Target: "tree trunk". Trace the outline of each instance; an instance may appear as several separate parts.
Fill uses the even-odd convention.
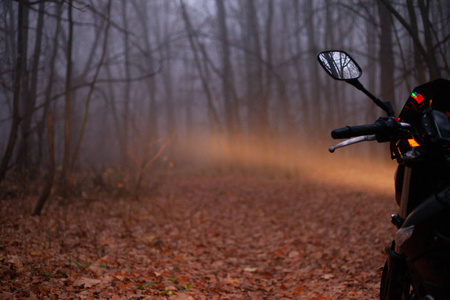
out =
[[[414,55],[414,69],[417,74],[417,78],[419,83],[424,83],[426,79],[425,78],[424,67],[423,60],[420,54],[420,50],[417,44],[413,43]],[[406,1],[406,3],[408,10],[409,18],[411,26],[412,34],[416,36],[418,36],[418,26],[417,19],[414,6],[412,1]]]
[[[129,144],[130,139],[129,134],[130,112],[130,85],[129,54],[128,18],[127,15],[127,0],[121,0],[122,8],[122,19],[124,31],[123,42],[124,53],[125,59],[124,63],[125,75],[125,84],[123,98],[124,98],[123,119],[123,138],[122,143],[123,143],[122,164],[125,169],[128,169],[129,157],[128,158]]]
[[[58,52],[58,40],[61,28],[61,24],[62,4],[55,3],[54,9],[55,9],[56,20],[55,31],[52,41],[52,47],[50,51],[51,55],[48,70],[47,79],[48,79],[46,88],[44,93],[45,97],[45,101],[42,116],[38,126],[38,141],[39,145],[38,162],[40,163],[42,157],[43,149],[43,138],[45,127],[45,122],[48,117],[48,113],[50,108],[51,99],[51,95],[54,83],[55,73],[55,68],[56,60]]]
[[[434,48],[433,41],[432,25],[429,18],[429,1],[425,4],[424,0],[419,0],[418,2],[424,29],[425,45],[428,53],[427,58],[429,67],[430,75],[430,80],[441,78],[439,68],[436,57]]]
[[[42,193],[35,207],[34,211],[32,215],[36,216],[40,215],[45,203],[50,195],[54,180],[55,174],[55,156],[54,141],[54,137],[53,116],[51,110],[48,114],[47,122],[48,128],[48,138],[49,160],[49,172],[47,180]]]
[[[0,184],[5,177],[7,170],[8,170],[9,162],[12,156],[17,138],[18,130],[20,122],[19,109],[19,102],[21,91],[22,71],[24,63],[26,58],[23,54],[24,43],[28,43],[24,38],[24,32],[28,28],[24,28],[25,22],[24,18],[25,14],[23,11],[27,9],[24,4],[23,0],[19,0],[18,21],[17,56],[16,58],[15,75],[13,97],[13,109],[12,122],[8,141],[7,146],[2,159],[0,166]]]
[[[269,111],[269,104],[272,97],[273,89],[273,82],[274,72],[272,46],[273,48],[272,38],[274,11],[273,0],[267,0],[267,18],[265,24],[266,25],[265,32],[265,64],[264,73],[265,80],[261,84],[263,88],[262,101],[260,104],[261,107],[260,126],[262,130],[262,136],[261,136],[264,149],[264,157],[266,161],[271,160],[272,156],[272,147],[269,147],[269,144],[276,141],[272,141],[271,129]],[[263,61],[260,62],[262,65]]]
[[[213,138],[215,138],[219,141],[222,139],[223,133],[220,122],[220,120],[213,102],[213,98],[208,82],[207,70],[207,66],[203,63],[201,61],[198,48],[199,48],[198,42],[194,38],[194,32],[190,21],[189,16],[184,5],[183,0],[180,0],[181,10],[182,8],[182,14],[188,34],[188,38],[194,57],[196,64],[197,70],[199,74],[203,89],[206,95],[208,115],[212,132]]]
[[[90,84],[86,102],[85,107],[85,111],[79,136],[78,140],[76,144],[71,163],[70,169],[73,169],[82,143],[89,112],[90,103],[91,99],[99,73],[104,61],[106,55],[108,39],[110,24],[109,20],[111,7],[111,1],[108,1],[107,8],[107,14],[108,18],[106,22],[104,37],[102,48],[101,56],[96,69],[92,80]],[[98,30],[96,39],[100,41],[100,32]]]
[[[246,0],[244,3],[245,7],[246,21],[244,32],[245,32],[244,43],[246,64],[247,98],[248,105],[247,109],[248,117],[249,143],[254,144],[261,141],[260,137],[265,136],[266,134],[265,130],[269,124],[263,124],[264,116],[266,112],[266,106],[263,102],[263,71],[261,47],[257,13],[254,2],[254,0]],[[262,145],[260,149],[264,152],[266,150],[266,146]]]
[[[395,66],[395,62],[393,53],[392,32],[392,21],[391,16],[387,8],[378,2],[378,7],[379,19],[381,27],[380,44],[379,50],[380,72],[380,92],[379,94],[382,99],[391,101],[391,103],[395,103],[394,76]]]
[[[312,101],[311,120],[311,127],[309,128],[312,133],[317,132],[323,132],[323,120],[325,120],[326,116],[323,116],[320,89],[321,91],[321,85],[315,58],[318,52],[316,44],[316,36],[315,17],[313,1],[311,0],[307,0],[305,7],[305,16],[309,19],[306,26],[307,33],[308,47],[309,66],[311,82],[310,99]]]
[[[223,0],[216,0],[217,14],[217,18],[219,29],[219,36],[222,58],[222,88],[225,116],[225,124],[227,129],[228,139],[228,143],[231,153],[231,160],[238,154],[241,140],[240,135],[240,122],[238,112],[237,103],[235,95],[236,92],[234,84],[234,77],[231,62],[231,53],[228,38],[228,30],[226,22],[226,12]]]
[[[157,115],[156,94],[157,88],[155,78],[148,78],[148,88],[149,100],[147,130],[148,134],[146,135],[147,139],[146,144],[150,144],[152,141],[157,139],[158,131]],[[151,51],[152,51],[150,39],[150,34],[148,26],[148,20],[144,10],[138,6],[136,0],[131,3],[134,5],[135,11],[141,24],[144,34],[142,38],[144,40],[146,48],[145,47],[146,55],[146,63],[147,67],[151,70],[155,70],[155,63]]]
[[[312,102],[304,82],[304,78],[303,65],[302,65],[300,53],[305,50],[307,50],[302,48],[301,34],[295,34],[295,49],[292,54],[295,54],[296,58],[294,62],[295,71],[296,75],[296,80],[300,105],[300,113],[303,126],[303,133],[307,132],[308,128],[311,128],[312,124],[311,111],[311,102]],[[300,0],[293,0],[293,8],[295,16],[301,16]],[[301,17],[295,17],[295,31],[300,33],[301,29]]]
[[[433,50],[431,43],[430,36],[426,42],[427,49],[423,46],[419,36],[414,30],[414,29],[392,5],[389,0],[380,0],[393,15],[402,25],[411,37],[414,44],[416,48],[415,49],[419,50],[423,60],[425,61],[429,71],[431,78],[436,76],[440,73],[435,64],[435,55],[428,52]],[[424,24],[429,24],[429,20],[427,10],[425,6],[422,14]],[[430,28],[426,31],[429,32]]]
[[[18,166],[21,172],[25,172],[28,168],[30,163],[30,154],[29,139],[28,139],[31,129],[31,117],[34,106],[29,84],[30,80],[29,79],[27,62],[28,56],[28,35],[29,21],[28,22],[29,9],[25,4],[23,11],[23,45],[18,47],[22,47],[22,55],[25,57],[22,65],[21,88],[21,95],[19,101],[19,113],[21,120],[21,137],[17,154],[17,160]],[[38,35],[36,39],[40,39]],[[38,70],[32,70],[32,72],[37,71]],[[41,36],[42,34],[42,28],[41,30]]]
[[[68,22],[67,63],[66,72],[65,95],[65,112],[64,135],[64,153],[62,171],[61,175],[63,192],[64,192],[65,186],[70,175],[70,158],[71,136],[71,98],[72,90],[71,92],[72,82],[72,54],[73,32],[72,7],[72,1],[74,0],[69,0],[68,5]]]
[[[176,146],[177,141],[176,134],[177,130],[177,126],[176,113],[173,89],[172,60],[172,47],[170,42],[164,41],[161,50],[160,54],[161,60],[165,59],[165,67],[162,74],[164,90],[164,99],[166,116],[166,120],[167,136],[171,136],[175,134],[173,142]],[[169,24],[167,18],[161,19],[158,15],[157,20],[158,25],[163,25],[162,31],[164,35],[162,39],[159,33],[161,31],[157,29],[157,42],[160,46],[164,38],[165,40],[169,35],[168,28]],[[170,5],[171,1],[164,1],[164,13],[169,14]],[[170,147],[168,150],[171,161],[173,161],[175,157],[174,148],[176,147]]]
[[[37,84],[39,71],[38,70],[41,53],[42,36],[44,21],[44,16],[45,2],[39,2],[39,8],[36,32],[36,38],[34,51],[33,58],[33,64],[31,69],[30,92],[30,103],[29,107],[30,109],[26,114],[24,121],[26,130],[27,130],[26,139],[28,141],[28,136],[31,132],[31,125],[33,110],[35,107],[37,95]],[[38,165],[41,157],[38,154],[36,164]],[[26,153],[29,151],[25,150],[24,152]],[[29,144],[27,142],[24,144]]]

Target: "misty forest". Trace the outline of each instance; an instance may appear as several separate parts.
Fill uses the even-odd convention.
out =
[[[330,130],[348,125],[369,124],[385,113],[351,85],[331,79],[318,64],[317,55],[322,50],[344,50],[356,60],[364,72],[359,81],[379,98],[390,101],[398,114],[414,87],[437,78],[450,78],[450,2],[446,0],[86,0],[2,0],[0,6],[0,299],[56,299],[60,298],[93,299],[372,299],[377,298],[385,248],[396,229],[386,220],[395,210],[393,175],[395,170],[387,145],[370,142],[328,153],[328,147],[339,142],[331,138]]]

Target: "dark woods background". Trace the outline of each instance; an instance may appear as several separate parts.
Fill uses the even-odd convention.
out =
[[[5,0],[0,3],[0,142],[1,152],[0,179],[3,183],[2,194],[8,194],[8,182],[47,182],[37,193],[44,199],[56,188],[62,196],[78,184],[86,184],[86,177],[97,185],[137,192],[155,171],[213,161],[223,166],[248,165],[283,166],[292,171],[319,148],[319,155],[327,155],[326,146],[334,142],[328,137],[331,128],[373,122],[382,112],[351,87],[326,77],[315,59],[319,50],[344,49],[357,59],[365,73],[360,81],[380,98],[392,100],[398,112],[413,87],[434,78],[450,76],[450,2],[446,0],[380,1],[292,0],[174,0],[66,1]],[[375,155],[363,145],[347,150],[347,155]]]

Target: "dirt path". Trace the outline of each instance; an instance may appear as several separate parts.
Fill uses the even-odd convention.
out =
[[[161,188],[158,196],[136,202],[102,199],[84,199],[66,206],[50,205],[40,219],[17,213],[17,201],[2,200],[0,251],[0,299],[27,298],[46,298],[176,299],[373,299],[377,298],[381,267],[384,262],[383,248],[389,241],[394,231],[387,218],[395,208],[387,193],[370,194],[341,186],[325,186],[298,178],[266,177],[252,175],[224,176],[195,175],[175,176]]]

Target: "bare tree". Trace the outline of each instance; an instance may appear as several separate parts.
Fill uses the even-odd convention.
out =
[[[23,0],[19,0],[18,5],[19,6],[18,13],[17,47],[17,51],[15,71],[13,106],[12,122],[8,142],[0,166],[0,183],[4,178],[9,166],[10,159],[11,159],[17,138],[20,121],[19,110],[19,101],[21,93],[22,72],[26,57],[24,52],[27,42],[25,38],[27,29],[26,26],[27,22],[25,19],[27,16],[26,12],[27,8],[26,8]]]
[[[77,159],[81,144],[82,143],[87,121],[89,113],[90,104],[100,70],[103,65],[106,56],[108,41],[109,32],[110,24],[109,19],[111,8],[111,3],[109,0],[106,8],[108,18],[105,21],[106,25],[104,31],[104,35],[103,42],[100,59],[98,63],[92,80],[90,84],[85,106],[85,110],[79,137],[76,144],[71,162],[71,166],[70,169],[73,170],[75,163]],[[97,33],[99,40],[100,38],[100,30]]]
[[[395,63],[393,50],[392,29],[392,21],[391,16],[388,10],[382,3],[378,2],[379,23],[381,28],[380,41],[379,51],[380,73],[380,93],[381,97],[385,99],[390,98],[389,100],[395,103],[395,95],[394,91],[395,83],[394,79]]]
[[[123,167],[128,168],[128,152],[129,148],[128,146],[130,138],[129,132],[130,118],[130,84],[131,86],[130,77],[130,52],[129,31],[127,11],[127,0],[122,0],[121,3],[122,19],[124,32],[123,33],[124,62],[125,78],[126,82],[123,91],[124,106],[123,109],[123,137],[121,143],[123,143],[122,147],[124,152],[122,154],[123,156],[122,161]]]
[[[216,0],[217,14],[217,18],[219,29],[219,37],[221,49],[222,63],[222,89],[224,104],[225,120],[228,136],[228,143],[230,146],[232,155],[236,154],[236,148],[241,140],[239,136],[240,134],[240,118],[238,112],[236,94],[234,83],[234,78],[231,61],[231,50],[229,46],[228,28],[226,22],[226,9],[223,0]]]
[[[407,31],[413,42],[416,50],[420,52],[422,58],[425,62],[429,72],[430,79],[434,79],[440,77],[439,67],[437,65],[436,50],[440,48],[442,41],[437,41],[433,44],[432,37],[432,24],[429,18],[429,6],[425,4],[423,0],[419,0],[419,6],[423,23],[423,28],[425,32],[425,39],[424,44],[421,40],[415,26],[415,19],[411,17],[411,9],[409,7],[410,19],[413,23],[409,23],[403,15],[391,4],[389,0],[380,0],[405,29]]]
[[[68,5],[68,9],[67,13],[68,17],[68,29],[67,52],[67,58],[66,76],[65,87],[65,104],[64,127],[64,152],[62,170],[61,175],[61,179],[64,186],[70,173],[70,158],[71,136],[71,108],[72,102],[71,98],[72,94],[72,58],[73,36],[73,28],[74,24],[72,18],[73,0],[69,0]],[[64,187],[61,189],[64,191]]]
[[[414,69],[415,69],[417,73],[417,77],[419,82],[425,82],[424,65],[421,56],[420,51],[420,46],[415,43],[413,43],[414,54]],[[409,19],[411,26],[411,34],[414,36],[419,36],[419,32],[418,28],[416,12],[415,11],[413,1],[407,1],[406,3],[408,10]]]
[[[159,46],[159,56],[160,60],[163,65],[162,78],[162,82],[164,94],[165,121],[167,133],[168,136],[171,136],[177,132],[176,108],[173,89],[174,89],[173,81],[175,77],[173,75],[173,59],[172,54],[174,50],[170,41],[169,28],[170,15],[172,7],[172,1],[163,1],[162,9],[166,18],[162,18],[158,14],[155,19],[156,23],[155,24],[156,41]],[[171,158],[173,160],[175,155],[174,153],[173,148],[168,151]],[[175,137],[173,143],[177,144],[176,135]]]
[[[37,76],[41,38],[42,36],[43,18],[42,13],[38,19],[37,32],[33,67],[31,70],[31,85],[34,87],[30,87],[30,77],[28,74],[28,68],[27,64],[28,56],[28,33],[29,23],[28,19],[29,11],[28,6],[25,6],[24,11],[24,31],[22,55],[25,57],[24,63],[22,65],[22,71],[21,96],[19,102],[19,112],[21,120],[21,139],[19,145],[17,163],[18,161],[21,171],[27,170],[30,164],[29,142],[29,138],[31,131],[31,127],[32,113],[34,108]],[[41,7],[44,4],[40,4]]]
[[[33,212],[32,216],[40,215],[45,203],[50,196],[52,187],[54,182],[55,172],[55,151],[54,132],[53,119],[53,115],[50,110],[48,114],[47,124],[48,126],[48,131],[47,135],[48,139],[49,159],[49,171],[45,185],[40,197],[37,202]]]
[[[308,44],[308,52],[309,62],[308,66],[311,80],[310,89],[310,97],[313,102],[312,108],[311,112],[311,123],[309,128],[313,129],[316,132],[321,132],[323,129],[323,125],[322,121],[324,116],[322,113],[322,110],[320,90],[321,83],[319,78],[318,69],[316,63],[312,58],[318,53],[316,37],[317,36],[315,22],[317,16],[314,12],[314,4],[312,0],[306,0],[306,2],[304,5],[305,15],[308,19],[306,23],[306,33]]]
[[[148,134],[145,136],[147,137],[146,144],[150,144],[152,139],[156,140],[158,134],[157,113],[156,97],[157,87],[155,77],[150,77],[152,78],[148,78],[148,87],[147,91],[148,97],[145,98],[149,101],[147,120],[148,118],[147,126],[147,130]],[[150,35],[148,20],[146,16],[145,11],[141,8],[135,0],[132,3],[141,25],[143,33],[142,38],[145,44],[145,67],[151,70],[155,70],[156,65],[155,60],[153,57],[151,41],[151,33]],[[148,3],[145,1],[144,5]]]
[[[213,99],[210,88],[208,82],[208,70],[206,65],[205,60],[200,58],[199,48],[202,46],[198,44],[193,27],[188,14],[183,0],[180,0],[180,7],[181,5],[183,19],[185,23],[187,33],[190,46],[193,53],[196,64],[197,70],[199,74],[202,86],[203,89],[206,95],[207,105],[208,114],[212,133],[214,137],[220,141],[223,137],[223,132],[219,117],[215,107],[213,103]],[[206,52],[201,52],[204,54]]]
[[[38,159],[39,163],[41,160],[43,149],[43,139],[45,128],[46,128],[45,123],[48,118],[48,115],[52,98],[52,92],[54,87],[55,71],[56,73],[55,66],[59,48],[58,45],[58,40],[61,29],[61,24],[62,4],[55,4],[55,10],[56,22],[55,27],[50,53],[50,59],[46,74],[48,79],[46,87],[44,93],[44,101],[42,117],[38,123]]]

